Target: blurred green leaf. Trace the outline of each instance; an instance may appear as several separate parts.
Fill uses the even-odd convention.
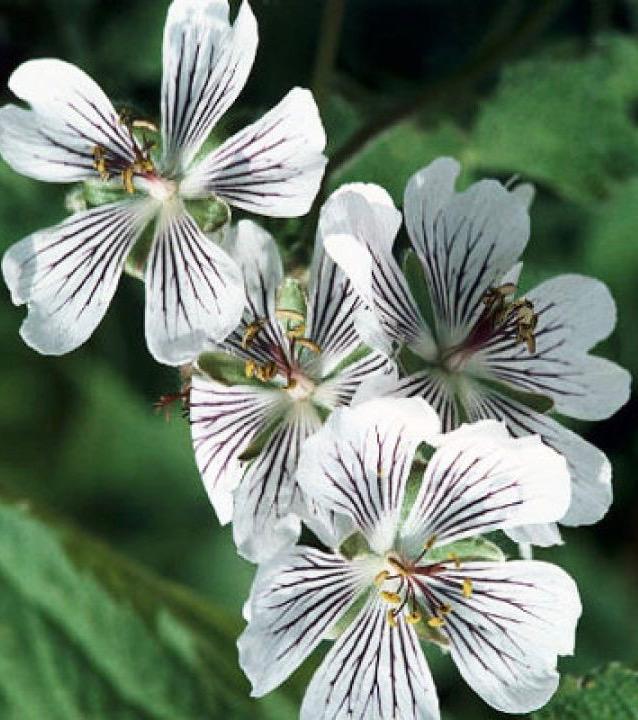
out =
[[[563,679],[560,689],[549,704],[543,709],[532,716],[533,720],[638,720],[638,673],[615,663],[581,678],[567,677]]]
[[[0,504],[0,705],[3,720],[68,720],[76,718],[199,720],[218,718],[274,718],[265,706],[249,700],[247,684],[238,668],[234,640],[238,630],[235,622],[177,586],[161,580],[76,531],[50,523],[30,510],[29,504],[5,499]],[[278,698],[276,718],[295,716],[284,698]]]
[[[564,58],[548,56],[523,62],[506,69],[496,94],[484,103],[472,134],[471,145],[482,168],[503,172],[520,172],[527,178],[545,183],[563,196],[585,204],[608,193],[618,178],[626,177],[638,169],[638,133],[631,115],[631,104],[638,96],[638,42],[624,37],[607,37],[600,41],[597,50],[584,57]]]

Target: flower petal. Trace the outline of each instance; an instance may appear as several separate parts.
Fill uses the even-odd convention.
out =
[[[559,678],[556,668],[557,656],[573,654],[575,629],[581,610],[578,591],[572,579],[558,567],[540,561],[512,561],[499,563],[466,562],[459,570],[452,566],[424,582],[426,603],[431,612],[445,603],[452,608],[441,631],[449,639],[452,657],[467,683],[490,705],[500,711],[519,714],[527,713],[542,707],[556,690]],[[463,586],[466,579],[470,579],[473,587],[469,598]]]
[[[217,245],[203,234],[191,216],[181,207],[166,206],[158,219],[155,237],[145,271],[146,293],[146,334],[149,350],[158,361],[170,365],[179,365],[193,360],[204,348],[211,337],[218,341],[224,339],[239,323],[245,302],[241,274],[235,262]]]
[[[76,214],[57,226],[36,232],[9,248],[2,259],[2,272],[15,305],[27,303],[29,312],[19,332],[29,346],[44,354],[59,355],[75,349],[88,339],[103,317],[114,294],[128,253],[147,222],[152,208],[148,202],[127,201],[108,205]]]
[[[557,453],[544,445],[536,435],[517,439],[510,436],[504,424],[493,421],[483,421],[472,425],[464,425],[456,431],[440,436],[439,447],[428,463],[420,490],[401,532],[404,544],[411,550],[422,548],[425,541],[434,537],[438,546],[491,531],[530,524],[556,521],[563,517],[569,505],[570,497],[569,475],[565,460]]]
[[[26,62],[19,66],[10,77],[9,86],[16,96],[30,104],[32,109],[28,110],[9,105],[0,110],[0,153],[6,162],[17,172],[40,180],[54,182],[70,182],[98,176],[93,164],[95,146],[101,147],[110,168],[123,169],[135,160],[133,141],[107,97],[95,82],[76,66],[57,59],[42,59]]]
[[[247,2],[243,2],[233,26],[229,23],[229,6],[227,0],[174,0],[169,8],[164,32],[162,100],[162,131],[166,169],[179,171],[187,167],[210,133],[216,123],[236,99],[244,86],[253,64],[258,41],[256,20]]]
[[[401,618],[393,628],[386,620],[386,607],[376,598],[367,603],[353,622],[333,646],[311,681],[303,701],[300,716],[301,720],[384,720],[394,718],[405,720],[438,720],[440,716],[437,697],[431,675],[414,629]]]
[[[343,270],[363,300],[375,313],[386,335],[392,340],[414,342],[423,337],[431,342],[429,331],[417,307],[401,271],[392,254],[392,246],[401,221],[401,217],[388,194],[377,185],[357,183],[343,186],[332,195],[324,208],[325,220],[323,230],[326,251]]]
[[[256,122],[230,138],[218,148],[205,157],[189,172],[181,183],[180,190],[186,197],[201,197],[214,193],[231,204],[254,213],[276,217],[294,217],[308,213],[322,180],[326,159],[322,152],[325,146],[325,133],[311,91],[294,87],[278,105]]]
[[[249,614],[252,620],[238,641],[240,665],[251,682],[253,696],[262,696],[282,683],[309,655],[354,602],[361,591],[361,579],[355,565],[340,557],[307,547],[296,547],[259,567],[251,593]]]
[[[394,539],[404,497],[405,489],[415,450],[419,443],[439,432],[439,422],[433,410],[420,399],[379,399],[348,408],[339,408],[332,413],[322,429],[305,443],[301,455],[297,476],[301,488],[319,503],[336,512],[349,515],[364,534],[375,552],[382,553],[390,548]]]
[[[281,360],[277,353],[286,349],[288,345],[275,314],[276,293],[283,280],[283,269],[280,256],[275,242],[271,235],[255,223],[248,220],[241,220],[235,227],[230,229],[229,234],[222,246],[239,266],[243,277],[247,305],[240,325],[221,345],[237,356],[252,360],[261,365]],[[259,323],[259,330],[248,345],[244,339],[249,326]]]
[[[609,335],[615,324],[616,312],[615,304],[605,284],[592,278],[576,275],[562,275],[541,284],[527,294],[539,318],[535,333],[536,349],[531,354],[524,344],[516,344],[516,328],[497,337],[477,354],[477,360],[485,364],[491,373],[501,380],[552,398],[558,412],[581,419],[596,420],[608,418],[629,399],[631,378],[625,370],[605,359],[587,355],[586,351]]]
[[[192,438],[197,465],[212,504],[222,525],[229,522],[232,516],[232,491],[238,486],[244,471],[244,466],[239,459],[254,438],[283,410],[281,393],[277,391],[246,386],[227,387],[217,382],[193,375],[189,406]]]
[[[303,501],[295,476],[300,451],[304,441],[320,427],[321,421],[315,410],[308,404],[297,403],[271,435],[262,451],[249,466],[235,495],[235,511],[233,521],[233,534],[238,550],[242,556],[254,562],[260,562],[273,556],[282,548],[295,542],[300,532],[299,518],[295,513],[297,503]]]
[[[574,526],[592,524],[599,521],[606,513],[612,501],[611,468],[609,461],[602,452],[573,432],[564,427],[551,417],[537,412],[511,398],[502,395],[492,390],[483,390],[474,396],[472,405],[468,405],[466,409],[472,419],[495,418],[505,422],[510,432],[518,437],[530,434],[538,434],[546,445],[555,450],[565,457],[571,477],[571,503],[565,516],[560,519],[561,523]],[[541,545],[545,544],[542,539],[546,531],[542,531],[539,537],[534,536],[533,543]]]
[[[406,187],[404,206],[406,225],[413,245],[421,260],[426,277],[439,332],[447,345],[461,341],[483,306],[481,301],[486,289],[514,265],[527,243],[529,236],[529,216],[523,203],[499,183],[492,180],[482,180],[461,193],[454,193],[454,184],[459,171],[459,163],[449,158],[440,158],[413,176]]]

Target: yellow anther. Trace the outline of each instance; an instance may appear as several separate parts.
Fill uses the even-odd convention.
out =
[[[321,353],[321,349],[320,346],[308,338],[303,337],[295,338],[296,344],[300,345],[305,348],[308,349],[317,354]]]
[[[437,614],[440,616],[445,616],[449,615],[452,611],[452,607],[451,605],[446,603],[440,606]]]
[[[388,604],[397,605],[401,604],[402,600],[400,595],[396,593],[392,592],[385,591],[381,591],[380,594],[381,599]]]
[[[430,536],[424,545],[424,549],[427,551],[431,550],[432,548],[435,544],[437,539],[437,534],[432,534],[434,535]]]
[[[453,561],[456,569],[460,569],[461,567],[461,561],[459,556],[455,553],[449,553],[447,558],[451,561]]]
[[[105,149],[99,145],[93,146],[93,167],[98,173],[101,180],[106,181],[109,179],[110,175],[107,167],[105,155]]]
[[[245,361],[245,374],[247,378],[251,378],[255,375],[256,365],[255,361],[250,359]]]
[[[241,343],[242,348],[245,349],[251,344],[262,329],[264,325],[264,320],[257,320],[249,324],[248,324],[244,331],[242,338]]]
[[[422,619],[422,615],[418,610],[414,610],[414,611],[406,615],[406,620],[409,624],[414,625],[418,624]]]
[[[298,384],[297,380],[291,377],[289,377],[287,383],[285,387],[286,390],[290,390],[294,389],[297,385]]]
[[[436,616],[428,619],[427,623],[429,627],[434,628],[439,628],[443,627],[445,623],[445,618]]]
[[[131,124],[133,128],[140,129],[145,129],[151,132],[158,133],[159,131],[157,127],[153,122],[146,120],[141,119],[133,120]]]
[[[377,574],[374,579],[374,584],[378,587],[380,587],[385,581],[389,576],[390,574],[387,570],[383,570]]]
[[[123,186],[126,192],[130,194],[134,194],[135,190],[133,182],[134,170],[134,164],[125,168],[122,172],[122,180]]]
[[[471,579],[465,578],[463,581],[462,588],[463,596],[466,598],[470,598],[473,593],[473,584]]]
[[[390,627],[395,628],[397,627],[398,623],[395,616],[394,612],[392,610],[388,610],[386,616],[386,620]]]
[[[277,366],[275,362],[269,362],[262,366],[256,366],[255,371],[255,375],[259,380],[263,382],[267,382],[273,378],[277,373]]]

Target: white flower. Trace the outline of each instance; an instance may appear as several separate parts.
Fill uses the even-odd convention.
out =
[[[573,484],[571,506],[561,522],[567,525],[591,524],[603,517],[611,502],[611,467],[603,453],[545,413],[551,409],[562,415],[587,420],[607,419],[629,398],[630,375],[614,363],[588,354],[588,350],[608,336],[615,324],[616,308],[605,284],[581,275],[563,275],[542,283],[516,301],[516,286],[522,265],[517,262],[529,239],[529,218],[525,201],[527,187],[510,192],[494,180],[482,180],[460,194],[453,189],[459,170],[458,162],[444,157],[416,174],[407,185],[404,206],[405,221],[413,251],[402,271],[392,254],[395,228],[379,219],[380,213],[396,212],[389,197],[375,186],[354,185],[341,188],[342,213],[350,218],[351,231],[326,239],[326,249],[350,277],[371,311],[360,318],[359,330],[366,341],[388,353],[397,352],[403,372],[399,383],[376,391],[398,396],[422,396],[439,412],[445,431],[457,427],[466,419],[494,418],[505,421],[511,433],[518,436],[534,433],[567,458]],[[511,533],[516,539],[546,545],[561,541],[556,525],[521,529]]]
[[[310,274],[307,311],[277,291],[284,282],[281,261],[273,237],[250,221],[241,221],[231,233],[227,249],[243,270],[248,306],[240,326],[214,354],[200,358],[200,368],[211,376],[195,373],[190,396],[190,416],[196,461],[220,523],[233,519],[234,539],[241,554],[252,560],[261,560],[296,540],[300,529],[300,516],[320,532],[328,518],[317,517],[316,509],[294,480],[298,456],[305,438],[314,433],[333,407],[349,404],[362,381],[380,375],[395,375],[394,364],[381,354],[362,347],[352,319],[362,303],[343,274],[323,251],[323,237],[340,225],[338,207],[330,197],[322,209]],[[235,383],[220,376],[229,366],[237,369]],[[287,282],[283,290],[297,287]],[[328,539],[335,528],[327,527]]]
[[[103,180],[106,187],[124,187],[131,198],[75,214],[60,225],[33,234],[10,248],[3,258],[2,271],[15,304],[28,304],[29,314],[20,331],[26,343],[44,354],[64,354],[86,341],[105,314],[127,258],[148,223],[155,219],[154,235],[143,273],[146,285],[146,336],[150,351],[160,361],[174,366],[195,358],[207,336],[223,339],[238,323],[245,305],[238,266],[215,244],[208,241],[186,208],[184,202],[211,197],[250,211],[271,216],[296,216],[307,212],[318,189],[324,166],[325,136],[311,92],[296,87],[269,113],[200,159],[194,159],[216,123],[241,92],[252,65],[257,47],[257,23],[247,2],[243,2],[233,26],[229,22],[227,0],[174,0],[169,9],[164,34],[161,103],[162,154],[155,158],[150,144],[135,137],[136,123],[119,115],[97,84],[75,66],[55,59],[34,60],[21,65],[9,79],[10,90],[31,106],[29,111],[11,104],[0,109],[0,152],[8,164],[23,175],[50,182]]]
[[[338,636],[310,683],[301,708],[301,720],[436,720],[440,717],[436,691],[419,641],[428,638],[447,648],[465,680],[488,704],[501,711],[524,714],[545,704],[558,686],[557,656],[573,653],[575,627],[581,608],[576,585],[564,571],[545,562],[480,559],[468,538],[488,531],[559,519],[569,504],[570,486],[565,460],[535,437],[512,439],[502,424],[486,420],[437,437],[438,418],[423,399],[382,399],[335,411],[321,430],[304,444],[298,474],[302,489],[336,513],[345,513],[367,541],[369,552],[350,555],[298,546],[259,566],[251,594],[248,626],[239,640],[240,663],[253,685],[253,695],[261,696],[281,684],[327,636]],[[428,437],[437,447],[410,502],[404,501],[418,476],[410,470],[416,446]]]

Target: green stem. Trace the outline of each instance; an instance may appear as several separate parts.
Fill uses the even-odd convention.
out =
[[[318,45],[313,76],[312,89],[317,103],[320,109],[324,107],[329,94],[330,86],[336,58],[338,50],[345,7],[345,0],[325,0]]]

